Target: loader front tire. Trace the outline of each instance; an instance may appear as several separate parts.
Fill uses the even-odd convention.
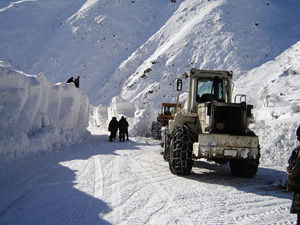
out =
[[[170,153],[169,168],[171,172],[172,173],[176,175],[190,175],[191,173],[192,167],[193,165],[192,154],[194,138],[193,134],[188,126],[184,124],[185,125],[179,126],[178,126],[173,130],[170,145]]]

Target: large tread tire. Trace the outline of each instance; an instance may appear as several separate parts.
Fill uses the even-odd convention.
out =
[[[155,140],[161,140],[162,138],[161,131],[161,127],[162,129],[163,124],[159,122],[153,122],[151,128],[151,138]]]
[[[231,159],[229,162],[232,174],[235,176],[246,178],[251,178],[255,176],[257,172],[258,168],[260,155],[255,159]]]
[[[259,164],[260,154],[260,146],[258,146],[258,155],[256,159],[233,159],[229,160],[229,164],[231,169],[232,174],[235,176],[246,178],[251,178],[255,176],[257,172]],[[246,134],[249,136],[256,136],[256,134],[252,131],[251,130]]]
[[[191,173],[192,167],[193,165],[192,154],[194,138],[193,134],[190,129],[187,125],[181,125],[183,126],[178,126],[174,129],[172,133],[172,137],[170,145],[170,153],[169,168],[171,172],[172,173],[178,175],[190,175]]]
[[[166,131],[164,143],[164,148],[163,157],[166,162],[169,162],[170,160],[170,136]]]

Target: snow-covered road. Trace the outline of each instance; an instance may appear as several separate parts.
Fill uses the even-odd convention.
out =
[[[252,179],[237,178],[232,176],[228,165],[223,166],[210,162],[202,161],[196,162],[191,176],[185,177],[174,176],[170,172],[167,164],[160,154],[159,142],[144,138],[133,138],[128,142],[123,143],[117,142],[109,143],[107,133],[99,133],[86,143],[55,153],[49,153],[15,165],[0,174],[0,224],[130,224],[295,224],[295,215],[289,214],[292,194],[284,191],[271,184],[285,175],[284,168],[270,167],[261,166],[256,177]]]

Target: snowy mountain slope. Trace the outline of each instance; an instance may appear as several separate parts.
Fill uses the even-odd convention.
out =
[[[176,95],[170,90],[169,85],[175,77],[193,67],[197,67],[205,69],[231,69],[238,76],[274,58],[297,41],[300,35],[298,10],[300,6],[298,1],[288,0],[272,1],[222,0],[218,1],[194,0],[178,1],[172,4],[169,0],[135,1],[106,0],[102,1],[90,0],[82,1],[11,1],[5,0],[0,11],[0,59],[8,62],[18,69],[33,74],[45,73],[49,80],[53,82],[65,81],[71,76],[81,75],[81,86],[87,93],[92,104],[96,105],[100,104],[109,105],[112,97],[118,95],[130,101],[139,100],[143,102],[155,102],[156,108],[163,101],[169,101]],[[7,2],[14,2],[11,6]]]
[[[1,51],[0,56],[0,60],[8,62],[15,68],[29,73],[31,68],[40,57],[40,55],[43,51],[44,47],[47,46],[49,41],[56,36],[56,32],[60,25],[60,23],[68,18],[78,11],[84,2],[83,0],[75,1],[62,1],[58,0],[48,1],[35,1],[31,0],[13,1],[4,0],[1,1],[0,16],[0,47]],[[32,74],[37,74],[45,70],[41,70],[36,73],[31,73]],[[62,46],[52,46],[55,48],[59,48]]]
[[[273,60],[266,63],[250,71],[245,76],[241,77],[235,82],[236,92],[246,92],[248,95],[248,101],[256,106],[256,108],[259,119],[271,120],[272,119],[283,119],[288,120],[295,113],[299,112],[300,90],[300,41],[299,41]],[[267,114],[265,110],[260,109],[269,109],[269,114]]]
[[[287,162],[290,152],[298,143],[295,135],[295,131],[300,123],[300,41],[299,41],[273,60],[266,63],[261,66],[250,71],[244,76],[239,78],[235,84],[236,89],[234,93],[242,93],[247,94],[247,98],[250,103],[254,104],[254,116],[256,121],[253,128],[259,137],[263,148],[262,156],[267,162],[271,163],[278,162],[279,165],[281,161]]]
[[[125,60],[154,33],[160,28],[173,12],[178,4],[174,4],[169,1],[161,1],[157,0],[149,1],[122,1],[112,0],[98,1],[94,0],[78,1],[58,1],[60,2],[46,1],[24,1],[16,6],[2,9],[0,13],[0,29],[6,36],[0,37],[1,49],[6,50],[0,53],[0,58],[11,63],[15,67],[34,74],[44,72],[51,82],[65,81],[71,76],[81,75],[81,87],[87,92],[92,103],[99,104],[99,96],[101,88],[105,83],[109,83],[115,69]],[[43,7],[51,8],[45,11]],[[14,53],[19,52],[19,57]],[[27,18],[22,20],[22,16]],[[23,44],[27,47],[22,48]]]
[[[101,102],[106,102],[113,96],[118,94],[117,87],[123,84],[120,96],[130,101],[139,100],[146,102],[155,102],[157,108],[161,102],[169,101],[176,95],[170,86],[172,80],[193,67],[205,69],[220,69],[233,70],[235,76],[239,76],[251,69],[256,67],[269,60],[274,58],[287,48],[299,40],[300,35],[299,22],[300,17],[296,9],[300,7],[299,2],[291,1],[279,1],[275,2],[255,1],[198,1],[188,0],[181,3],[178,9],[159,31],[155,34],[140,48],[122,63],[114,75],[114,84],[107,82],[102,91]]]

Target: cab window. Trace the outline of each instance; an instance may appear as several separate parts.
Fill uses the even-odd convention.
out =
[[[222,80],[217,77],[213,78],[199,78],[197,81],[196,100],[198,103],[205,102],[215,100],[223,100],[223,84]]]

